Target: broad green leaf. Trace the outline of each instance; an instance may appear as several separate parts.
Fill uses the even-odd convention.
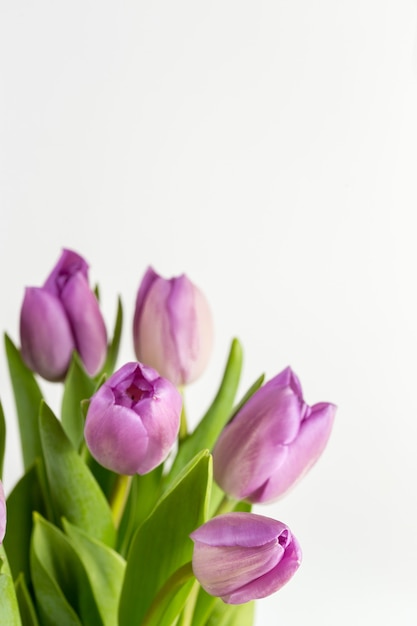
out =
[[[153,600],[166,581],[182,566],[192,560],[193,544],[189,537],[190,533],[206,520],[209,495],[212,478],[211,456],[206,450],[199,453],[186,467],[172,486],[163,496],[149,516],[138,529],[134,538],[128,555],[125,579],[122,591],[119,615],[119,626],[140,625]],[[170,626],[181,611],[192,586],[189,581],[167,603],[164,619],[158,626]]]
[[[95,390],[96,386],[96,382],[87,374],[77,353],[74,353],[68,373],[66,377],[63,395],[61,413],[61,419],[63,427],[74,448],[78,449],[83,439],[84,423],[84,418],[81,406],[82,401],[91,397]]]
[[[186,609],[186,601],[191,598],[193,591],[198,584],[192,573],[191,566],[191,562],[186,566],[180,568],[179,572],[167,581],[166,586],[161,589],[153,600],[152,611],[147,613],[140,626],[172,626],[172,624],[180,626]],[[185,570],[190,570],[185,576],[181,573]],[[178,579],[173,581],[176,577]]]
[[[37,604],[41,617],[42,623],[53,626],[64,624],[94,624],[94,626],[103,626],[101,621],[90,585],[82,563],[71,543],[62,531],[35,513],[33,537],[31,548],[31,557],[32,579]]]
[[[99,464],[92,456],[84,442],[81,455],[97,483],[100,487],[107,501],[110,501],[111,495],[117,478],[117,474]]]
[[[20,353],[9,337],[5,334],[5,346],[18,417],[23,459],[25,469],[31,466],[37,457],[41,455],[41,449],[38,426],[38,419],[39,409],[42,398],[41,392],[33,374],[26,366],[23,362]]]
[[[15,580],[20,573],[24,574],[26,581],[30,581],[30,569],[29,560],[30,544],[33,525],[33,510],[45,515],[46,509],[38,471],[38,465],[34,464],[25,474],[14,487],[7,500],[7,515],[8,519],[7,530],[4,540],[4,544],[13,576]]]
[[[238,340],[234,339],[231,345],[228,359],[222,381],[219,389],[209,409],[191,435],[188,436],[181,444],[169,475],[169,481],[202,449],[207,449],[211,450],[223,428],[230,418],[240,378],[243,358],[242,349]]]
[[[22,626],[39,626],[39,623],[33,602],[25,581],[24,575],[20,574],[17,579],[15,585],[16,593],[22,624]]]
[[[119,296],[118,301],[116,320],[113,334],[113,338],[108,347],[107,355],[105,363],[101,371],[109,376],[113,373],[116,363],[118,355],[120,345],[121,335],[123,323],[123,309],[121,299]]]
[[[3,472],[4,455],[5,451],[6,437],[6,426],[5,421],[4,414],[1,402],[0,403],[0,478],[2,478]]]
[[[90,535],[108,545],[114,545],[115,537],[115,532],[110,509],[103,493],[86,465],[71,444],[60,423],[47,405],[43,403],[40,412],[40,431],[47,478],[55,511],[58,518],[64,517],[72,523],[86,531]]]
[[[0,546],[0,624],[7,626],[21,626],[22,622],[20,616],[14,585],[10,570],[8,564],[6,555],[3,546]]]
[[[65,520],[63,520],[64,529],[80,559],[83,564],[104,626],[114,626],[117,622],[118,607],[126,563],[119,554],[98,541],[92,539],[85,533]]]
[[[210,617],[206,623],[206,626],[253,626],[254,614],[255,603],[251,602],[239,605],[231,605],[225,604],[221,599],[216,599],[215,605]]]
[[[160,496],[161,484],[161,479],[163,468],[162,464],[146,475],[135,475],[133,476],[129,495],[118,533],[118,549],[122,555],[126,555],[132,538],[136,530],[153,509]]]

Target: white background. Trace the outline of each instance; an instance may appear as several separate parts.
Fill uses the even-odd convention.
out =
[[[184,272],[207,293],[215,317],[216,337],[212,360],[205,376],[188,390],[188,406],[195,419],[203,412],[215,390],[231,338],[237,334],[246,349],[241,393],[263,370],[269,378],[290,363],[301,379],[307,402],[331,401],[340,406],[333,434],[323,458],[301,484],[282,501],[256,510],[287,522],[304,548],[304,563],[294,579],[275,596],[258,602],[257,624],[286,626],[417,625],[417,551],[416,512],[417,380],[416,228],[413,221],[417,197],[417,5],[415,0],[272,0],[73,2],[0,2],[0,324],[18,342],[18,315],[25,285],[41,285],[64,247],[72,247],[89,259],[92,281],[100,283],[106,324],[113,324],[116,295],[121,293],[127,315],[120,363],[134,358],[130,333],[136,289],[148,264],[167,277]],[[2,350],[0,364],[0,392],[9,424],[5,484],[8,492],[21,471],[9,380]],[[44,385],[46,391],[58,404],[58,392]]]

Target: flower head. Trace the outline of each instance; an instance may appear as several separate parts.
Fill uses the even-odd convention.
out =
[[[248,513],[229,513],[212,519],[192,533],[191,537],[195,543],[193,557],[193,572],[204,589],[211,595],[220,597],[228,604],[238,604],[265,597],[280,589],[294,574],[301,562],[301,550],[297,541],[287,526],[281,522],[259,515]]]
[[[138,290],[133,327],[133,336],[136,355],[139,361],[149,364],[177,386],[192,382],[200,375],[206,366],[211,351],[213,334],[211,313],[206,299],[202,293],[185,275],[167,280],[158,275],[153,269],[149,267]]]
[[[61,380],[67,372],[73,351],[77,350],[87,371],[91,375],[97,374],[104,362],[107,350],[107,336],[103,318],[100,312],[97,300],[88,283],[88,265],[82,257],[70,250],[64,250],[58,262],[47,279],[43,287],[38,288],[30,287],[26,289],[20,315],[20,333],[23,359],[30,368],[49,380]]]
[[[92,455],[103,466],[121,474],[146,474],[165,460],[176,439],[178,433],[182,403],[181,396],[172,383],[162,377],[153,369],[139,363],[131,362],[123,366],[101,386],[91,400],[85,423],[85,440]]]
[[[242,408],[236,416],[220,435],[213,452],[214,474],[215,479],[225,492],[239,500],[244,499],[254,503],[271,501],[282,495],[312,467],[323,451],[330,435],[336,408],[333,404],[320,403],[310,407],[303,400],[300,382],[292,370],[287,368],[257,391]]]

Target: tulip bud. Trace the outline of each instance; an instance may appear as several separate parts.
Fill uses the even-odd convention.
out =
[[[228,604],[240,604],[271,595],[288,582],[300,565],[301,559],[301,550],[296,539],[285,524],[267,517],[249,513],[230,513],[213,518],[190,535],[195,544],[192,564],[194,574],[206,592],[220,598]]]
[[[182,401],[180,394],[172,383],[162,377],[153,369],[138,363],[132,362],[123,366],[104,383],[91,399],[85,423],[85,440],[92,455],[103,466],[120,474],[146,474],[165,460],[176,439],[179,429]]]
[[[257,391],[240,410],[236,416],[220,435],[213,452],[214,474],[215,480],[227,494],[239,500],[244,499],[253,503],[268,502],[281,496],[312,467],[324,450],[332,428],[336,407],[328,403],[320,403],[310,407],[303,400],[300,382],[291,369],[287,368]]]
[[[145,274],[138,292],[133,327],[133,333],[135,352],[139,361],[146,363],[155,368],[160,374],[179,386],[189,383],[197,379],[206,367],[212,346],[212,319],[209,306],[204,295],[185,275],[167,280],[160,276],[150,267]]]
[[[88,283],[88,265],[82,257],[69,250],[64,250],[58,262],[42,288],[27,288],[21,310],[20,327],[22,357],[29,368],[38,373],[47,380],[55,381],[64,378],[70,363],[72,352],[77,350],[88,373],[92,376],[98,373],[104,362],[107,351],[107,336],[103,318],[100,312],[97,300]]]
[[[5,535],[7,518],[6,505],[5,496],[3,486],[0,480],[0,546],[2,543]]]

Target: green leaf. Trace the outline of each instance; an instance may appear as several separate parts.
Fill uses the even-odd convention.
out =
[[[74,448],[79,449],[80,445],[83,440],[84,422],[84,417],[81,405],[82,401],[91,397],[95,390],[96,386],[95,380],[89,377],[83,366],[78,354],[74,352],[68,373],[65,380],[61,411],[61,419],[63,427]]]
[[[40,515],[34,514],[34,528],[31,549],[31,565],[33,585],[37,604],[42,622],[46,626],[91,624],[102,626],[102,624],[84,568],[77,554],[67,537],[56,527],[45,520]]]
[[[0,403],[0,478],[2,478],[3,474],[4,455],[5,451],[6,435],[6,426],[4,414],[1,402]]]
[[[253,626],[254,614],[255,603],[251,602],[239,605],[230,605],[226,604],[220,599],[216,599],[215,605],[210,617],[206,623],[206,626]]]
[[[107,355],[105,363],[101,373],[105,373],[109,376],[113,373],[116,363],[120,346],[121,335],[123,323],[123,309],[121,299],[119,296],[118,301],[116,320],[112,340],[108,347]]]
[[[58,518],[65,517],[72,523],[80,527],[93,537],[110,546],[114,545],[115,533],[111,512],[103,493],[89,470],[68,439],[60,423],[47,405],[43,403],[40,412],[40,431],[47,478],[52,498],[52,502]]]
[[[188,535],[206,520],[209,493],[212,480],[212,462],[208,451],[204,450],[191,461],[168,491],[163,496],[147,519],[143,523],[137,531],[128,555],[125,579],[122,591],[119,615],[119,626],[129,626],[141,624],[153,600],[166,581],[180,568],[192,559],[193,544]],[[158,626],[170,626],[181,611],[192,586],[192,579],[178,591],[174,598],[170,597],[164,605],[165,613],[162,622],[158,622]]]
[[[136,530],[153,509],[160,496],[161,484],[161,479],[163,468],[162,463],[152,471],[145,475],[133,475],[129,495],[119,529],[118,534],[118,549],[122,555],[126,555],[128,551],[132,537]]]
[[[39,626],[39,622],[36,613],[31,596],[28,590],[25,580],[24,575],[20,574],[17,579],[15,585],[16,594],[22,623],[22,626]]]
[[[41,392],[33,374],[25,365],[18,350],[9,337],[5,334],[5,344],[6,352],[17,411],[22,449],[23,459],[25,469],[31,466],[37,457],[41,455],[41,449],[38,426],[38,419],[39,409],[42,398]]]
[[[26,580],[30,582],[30,567],[29,560],[30,544],[33,525],[33,511],[37,511],[44,515],[46,509],[38,471],[38,463],[29,469],[14,487],[7,500],[7,515],[8,519],[7,530],[4,540],[4,544],[7,554],[13,578],[16,579],[20,573],[24,574]]]
[[[84,443],[81,449],[81,455],[97,483],[100,487],[107,501],[110,501],[111,495],[118,475],[100,464],[93,458],[85,443]]]
[[[104,626],[114,626],[117,622],[118,606],[126,564],[120,555],[103,544],[92,539],[85,533],[64,519],[63,524],[65,532],[71,540],[73,546],[83,564]]]
[[[237,339],[234,339],[231,345],[228,359],[222,381],[220,387],[212,404],[203,418],[191,435],[184,440],[181,444],[169,475],[170,481],[198,451],[204,449],[212,449],[220,433],[230,417],[241,374],[243,357],[241,345]]]
[[[0,546],[0,624],[7,626],[21,626],[21,620],[13,581],[8,564],[6,555],[3,546]]]

